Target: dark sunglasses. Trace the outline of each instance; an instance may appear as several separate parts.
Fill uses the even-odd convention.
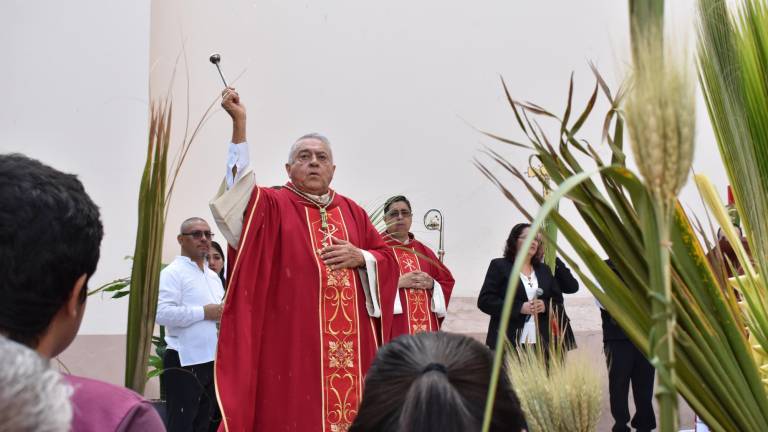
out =
[[[204,235],[209,241],[213,238],[214,234],[210,231],[204,231],[196,230],[198,231],[194,231],[187,233],[181,233],[181,235],[186,236],[190,236],[197,240],[201,239]]]

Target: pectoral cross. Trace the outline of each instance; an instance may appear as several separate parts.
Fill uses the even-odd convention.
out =
[[[547,198],[551,191],[547,184],[549,183],[550,177],[547,172],[545,167],[542,165],[537,166],[539,167],[528,166],[527,176],[530,178],[537,178],[541,177],[544,181],[544,189],[543,194],[544,198]]]

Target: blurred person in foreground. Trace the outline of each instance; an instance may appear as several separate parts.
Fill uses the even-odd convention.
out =
[[[49,364],[36,353],[27,347],[0,336],[0,357],[2,364],[0,371],[0,432],[66,432],[70,430],[72,417],[72,408],[70,402],[71,389],[58,372],[50,368]]]
[[[0,334],[35,350],[45,359],[56,357],[70,345],[78,332],[85,309],[88,289],[88,281],[95,271],[99,258],[103,229],[98,209],[75,176],[63,173],[23,155],[0,155],[0,217],[0,297]],[[165,431],[165,426],[152,405],[133,391],[93,379],[64,375],[72,389],[73,431]]]
[[[440,332],[431,332],[402,336],[381,348],[366,378],[363,399],[356,419],[349,432],[456,432],[481,431],[486,399],[491,376],[493,360],[491,351],[476,340],[462,335]],[[509,383],[506,372],[501,371],[490,431],[517,432],[525,429],[525,421],[518,398]]]

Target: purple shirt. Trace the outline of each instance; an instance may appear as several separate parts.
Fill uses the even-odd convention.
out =
[[[128,389],[97,380],[65,374],[64,377],[74,390],[71,399],[73,411],[72,431],[76,432],[105,431],[140,431],[145,432],[166,431],[165,427],[154,407],[146,400],[136,393]]]

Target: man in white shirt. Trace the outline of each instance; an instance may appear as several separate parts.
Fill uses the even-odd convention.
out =
[[[177,240],[181,247],[181,255],[161,271],[157,316],[157,323],[166,327],[167,349],[164,356],[164,380],[166,392],[169,431],[207,431],[215,427],[211,422],[219,417],[214,385],[213,370],[218,336],[217,325],[222,313],[223,286],[217,274],[208,268],[206,261],[213,235],[206,221],[196,217],[183,221]]]

